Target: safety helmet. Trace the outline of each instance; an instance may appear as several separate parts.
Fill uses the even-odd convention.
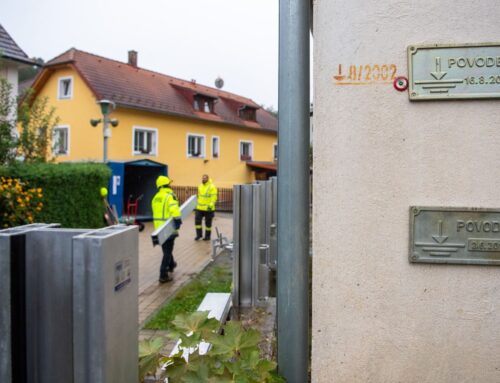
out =
[[[171,180],[166,176],[161,175],[157,178],[156,183],[157,188],[159,188],[163,186],[169,185],[171,182]]]
[[[102,187],[100,190],[100,194],[102,198],[107,197],[108,193],[108,191],[106,187]]]

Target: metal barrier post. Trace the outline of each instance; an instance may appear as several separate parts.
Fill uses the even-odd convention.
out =
[[[27,382],[34,383],[60,383],[73,382],[73,321],[72,308],[73,304],[72,271],[73,267],[72,252],[72,242],[74,236],[85,232],[85,230],[59,229],[41,229],[26,233],[26,309],[27,357]]]
[[[308,378],[309,354],[309,249],[309,144],[310,117],[309,78],[309,20],[309,9],[311,2],[304,0],[280,0],[279,47],[279,126],[278,181],[279,185],[278,208],[279,223],[278,234],[277,311],[277,344],[278,370],[289,383],[299,383],[306,382]]]
[[[0,382],[5,383],[21,382],[32,383],[111,383],[115,382],[136,383],[138,374],[138,242],[137,227],[120,225],[97,230],[56,229],[47,227],[52,225],[37,224],[0,231]]]
[[[239,249],[240,239],[240,223],[241,189],[241,185],[235,185],[233,188],[233,245],[232,249],[233,261],[233,287],[232,302],[233,306],[238,307],[240,304],[240,297],[239,299],[240,291],[240,275],[239,277],[240,269],[240,253]]]
[[[0,231],[0,334],[3,334],[0,338],[0,381],[10,383],[12,374],[11,345],[11,294],[10,277],[11,273],[10,268],[11,241],[10,236],[2,235]]]
[[[239,306],[247,307],[252,305],[255,294],[253,290],[253,284],[252,282],[254,273],[253,262],[253,249],[254,247],[252,242],[253,200],[253,190],[252,185],[241,185],[240,202],[240,215],[239,244],[238,248],[239,252],[239,280],[240,284],[239,301]]]
[[[137,383],[138,373],[138,228],[129,226],[114,226],[76,236],[73,241],[74,256],[73,279],[73,303],[74,383],[111,383],[115,382],[126,383]]]
[[[0,335],[0,378],[0,382],[11,383],[14,375],[17,381],[23,382],[27,381],[27,366],[26,362],[27,346],[26,321],[26,254],[25,250],[26,234],[30,231],[45,227],[55,227],[59,224],[29,224],[8,229],[0,230]]]
[[[271,177],[271,205],[270,234],[270,238],[269,242],[270,248],[269,252],[270,262],[270,266],[272,270],[276,270],[277,266],[277,212],[278,208],[277,197],[277,177]]]
[[[270,185],[269,181],[265,181],[253,186],[257,189],[255,207],[254,211],[256,215],[254,224],[259,228],[256,236],[258,249],[257,247],[258,275],[256,282],[258,285],[258,303],[264,303],[269,298],[270,288],[270,279],[271,275],[269,265],[269,232],[270,209],[268,196],[270,191]]]

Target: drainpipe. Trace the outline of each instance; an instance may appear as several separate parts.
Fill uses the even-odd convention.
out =
[[[290,383],[303,383],[308,381],[309,343],[309,156],[310,133],[309,128],[310,99],[309,90],[309,28],[310,0],[280,0],[279,53],[279,96],[278,109],[279,113],[278,186],[278,257],[277,280],[277,334],[278,371]]]

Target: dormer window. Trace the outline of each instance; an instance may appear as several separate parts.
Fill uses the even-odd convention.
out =
[[[256,108],[245,105],[240,108],[238,112],[239,112],[239,117],[244,120],[251,121],[256,121]]]
[[[213,101],[209,101],[205,100],[203,106],[204,104],[204,112],[207,113],[213,113]]]
[[[194,101],[193,106],[196,111],[198,111],[208,113],[215,113],[214,110],[215,98],[199,94],[198,94],[194,96]]]
[[[70,99],[72,98],[73,90],[73,77],[69,76],[70,77],[63,77],[59,78],[58,83],[58,99]]]

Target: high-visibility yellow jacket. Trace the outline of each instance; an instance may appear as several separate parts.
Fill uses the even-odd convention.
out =
[[[172,189],[165,187],[159,189],[152,201],[152,207],[154,227],[156,229],[160,227],[165,221],[172,217],[176,218],[181,216],[181,212],[179,207],[179,203],[175,194]]]
[[[206,183],[198,185],[198,196],[196,209],[203,211],[215,211],[215,206],[217,199],[217,194],[218,192],[216,186],[213,184],[210,178]]]

